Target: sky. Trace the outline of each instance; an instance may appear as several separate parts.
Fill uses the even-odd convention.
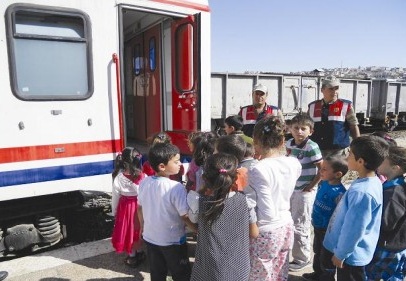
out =
[[[310,71],[317,68],[363,67],[370,66],[406,67],[406,0],[209,0],[211,12],[211,60],[212,72],[220,72],[241,73],[246,71],[283,72]]]

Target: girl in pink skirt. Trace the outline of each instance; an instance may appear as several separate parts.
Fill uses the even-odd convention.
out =
[[[112,244],[117,253],[127,252],[128,256],[125,260],[126,264],[133,267],[138,266],[146,258],[145,253],[141,250],[142,242],[140,238],[140,223],[137,216],[137,201],[138,189],[140,181],[145,178],[145,174],[141,170],[141,154],[135,149],[130,147],[126,147],[121,154],[117,156],[115,163],[115,169],[112,174],[113,178],[112,197],[112,212],[115,217],[115,222],[112,237]]]

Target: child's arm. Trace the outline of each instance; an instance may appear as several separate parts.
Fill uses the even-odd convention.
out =
[[[120,196],[120,192],[117,189],[113,180],[112,193],[112,197],[111,204],[112,212],[113,216],[116,216],[117,208],[119,201]]]
[[[249,234],[250,238],[257,238],[259,234],[259,229],[255,221],[254,223],[250,223],[249,226]]]
[[[338,268],[343,268],[344,266],[343,267],[344,260],[341,260],[334,255],[333,255],[332,259],[331,259],[334,265]]]
[[[141,205],[138,205],[137,212],[138,217],[140,224],[140,239],[142,239],[142,236],[144,225],[143,213]]]
[[[192,223],[189,218],[187,214],[184,215],[180,217],[182,218],[182,219],[190,230],[191,230],[195,233],[197,233],[197,224]]]
[[[197,223],[198,219],[199,209],[199,195],[196,191],[190,190],[187,196],[187,203],[189,207],[188,216],[192,223]]]
[[[258,237],[259,233],[259,229],[256,222],[257,222],[257,218],[255,209],[256,205],[256,194],[254,190],[248,185],[245,189],[244,192],[245,194],[249,212],[249,237],[254,238]]]
[[[313,179],[302,191],[305,192],[310,192],[314,187],[318,185],[321,179],[320,178],[320,174],[321,168],[323,161],[323,160],[320,161],[315,163],[318,169],[318,171],[316,175]]]

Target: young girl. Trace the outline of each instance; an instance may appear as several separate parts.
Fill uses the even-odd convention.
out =
[[[249,211],[245,195],[241,193],[232,191],[237,175],[237,170],[238,162],[235,156],[223,153],[219,153],[209,156],[204,165],[204,173],[203,175],[204,185],[200,192],[198,223],[198,234],[195,261],[192,272],[191,280],[196,281],[200,280],[204,281],[209,280],[237,280],[241,281],[248,280],[250,268],[249,249],[249,234],[256,236],[256,218],[250,218]]]
[[[192,190],[196,190],[196,173],[199,168],[199,167],[196,163],[193,157],[190,163],[189,164],[188,169],[186,173],[186,188],[188,191]],[[188,146],[192,155],[193,155],[198,144],[202,139],[204,137],[204,133],[199,131],[200,132],[193,132],[188,135]]]
[[[217,137],[214,133],[210,132],[202,132],[202,134],[196,139],[194,143],[195,145],[193,155],[193,159],[195,163],[199,168],[197,170],[195,174],[195,191],[199,191],[203,184],[202,176],[203,172],[203,166],[207,158],[214,153],[215,148],[215,144]]]
[[[406,148],[401,147],[391,146],[389,149],[389,155],[378,168],[378,173],[387,177],[387,179],[383,184],[383,202],[382,217],[379,240],[373,259],[366,269],[368,280],[389,280],[393,281],[398,280],[405,280],[406,274],[406,186],[404,174],[406,173]]]
[[[145,178],[145,174],[141,170],[140,160],[142,155],[134,148],[128,147],[123,150],[121,154],[117,156],[115,163],[115,169],[112,174],[113,178],[112,199],[112,212],[115,217],[115,222],[112,237],[112,244],[118,254],[125,251],[129,254],[125,261],[126,264],[133,267],[138,265],[146,258],[145,253],[141,250],[140,231],[140,223],[137,216],[137,203],[138,187],[141,180]]]
[[[257,154],[261,155],[261,160],[253,167],[249,171],[249,185],[251,186],[244,191],[250,199],[256,202],[256,208],[259,231],[259,235],[256,239],[251,239],[250,250],[251,263],[250,280],[288,280],[289,252],[291,246],[293,242],[293,223],[290,211],[290,198],[293,192],[297,180],[301,173],[301,165],[297,158],[293,157],[286,157],[284,147],[284,123],[278,117],[270,116],[259,121],[255,126],[253,136],[255,149]]]

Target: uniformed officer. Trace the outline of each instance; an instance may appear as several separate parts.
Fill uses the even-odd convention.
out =
[[[242,116],[243,122],[243,126],[242,130],[245,135],[252,137],[254,127],[256,123],[267,115],[278,116],[284,122],[283,116],[281,111],[278,107],[266,104],[266,100],[268,96],[268,91],[267,87],[261,84],[258,84],[253,87],[252,96],[253,104],[251,105],[245,106],[241,108],[238,115]]]
[[[338,98],[340,83],[339,79],[333,76],[328,76],[322,82],[322,86],[321,91],[323,95],[323,98],[310,103],[308,107],[308,113],[315,123],[314,132],[310,138],[318,144],[324,157],[328,154],[346,154],[347,151],[350,144],[350,135],[353,139],[360,136],[358,122],[351,101]]]

